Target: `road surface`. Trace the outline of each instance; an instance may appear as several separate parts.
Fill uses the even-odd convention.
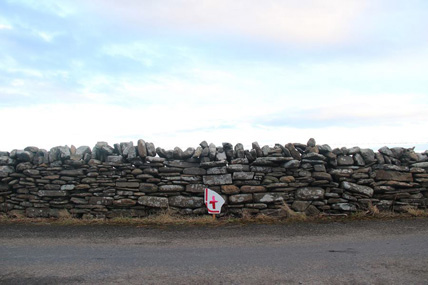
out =
[[[380,221],[360,221],[321,223],[298,223],[286,225],[233,225],[217,227],[168,227],[82,226],[16,225],[0,225],[0,284],[220,284],[428,284],[428,218]]]

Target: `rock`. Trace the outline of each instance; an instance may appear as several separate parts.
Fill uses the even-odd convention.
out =
[[[25,211],[26,216],[30,218],[40,218],[40,217],[44,218],[48,218],[50,215],[51,209],[47,208],[27,208]]]
[[[360,185],[345,181],[344,180],[341,184],[341,186],[342,188],[351,192],[362,194],[367,196],[372,197],[374,192],[373,188],[366,186]]]
[[[206,170],[198,167],[193,167],[191,168],[184,168],[183,173],[183,174],[194,175],[204,175],[208,172]]]
[[[363,158],[365,162],[365,164],[370,164],[376,162],[375,153],[370,149],[361,149],[360,151]]]
[[[332,152],[332,151],[331,147],[327,144],[323,144],[325,145],[318,145],[319,152],[322,154],[326,154],[327,153]]]
[[[60,190],[39,190],[37,193],[38,196],[43,197],[64,197],[68,195],[68,192]]]
[[[305,200],[303,201],[310,200],[320,200],[324,198],[325,191],[324,190],[324,189],[317,187],[305,187],[297,189],[296,194],[296,199],[299,200]]]
[[[209,157],[212,161],[213,160],[215,159],[217,150],[215,145],[212,142],[209,146]]]
[[[166,161],[166,159],[161,157],[159,157],[149,156],[145,158],[146,162],[153,163],[162,163]]]
[[[313,205],[309,205],[307,209],[305,210],[305,214],[308,216],[316,216],[320,214],[320,212],[317,207],[316,207]]]
[[[240,189],[242,193],[249,193],[262,192],[266,192],[266,188],[263,186],[255,186],[249,185],[245,185],[240,187],[242,188]]]
[[[7,156],[0,156],[0,165],[14,165],[16,161],[13,159]]]
[[[311,202],[309,201],[294,201],[291,207],[294,210],[298,212],[303,212],[307,209]]]
[[[233,195],[229,196],[229,202],[232,204],[240,204],[250,202],[252,202],[253,198],[252,194],[235,194],[237,195]]]
[[[337,158],[337,164],[340,166],[349,166],[354,164],[354,160],[352,156],[347,156],[339,155]]]
[[[23,163],[19,163],[16,167],[16,172],[22,172],[26,170],[30,169],[34,166],[29,162],[21,162]]]
[[[182,160],[183,158],[183,150],[182,152],[181,148],[177,147],[175,147],[173,151],[173,155],[174,159]]]
[[[264,157],[267,157],[268,156],[270,151],[270,147],[267,145],[266,145],[262,147],[262,153]]]
[[[378,151],[384,155],[386,155],[392,157],[394,156],[393,152],[387,147],[385,146],[381,148]]]
[[[283,183],[290,183],[295,181],[295,178],[292,176],[284,176],[280,177],[279,181]]]
[[[75,177],[77,176],[81,176],[85,175],[84,170],[82,169],[74,169],[70,170],[63,170],[59,172],[60,175],[67,176],[71,176]]]
[[[126,182],[116,182],[116,187],[123,188],[139,188],[140,184],[139,182],[128,182],[124,181]]]
[[[289,161],[285,163],[284,163],[283,167],[287,169],[292,168],[298,168],[300,165],[300,161],[298,160],[292,160],[290,161]]]
[[[141,192],[148,193],[157,192],[158,190],[158,186],[154,184],[148,183],[140,183],[139,189]]]
[[[163,158],[167,158],[167,153],[165,149],[158,147],[156,148],[156,152],[159,156],[159,157]]]
[[[111,197],[90,197],[89,200],[89,204],[94,205],[101,205],[108,206],[113,204],[114,199]]]
[[[207,169],[207,174],[210,175],[225,174],[227,173],[227,169],[224,165],[223,167],[215,167]]]
[[[392,180],[396,181],[413,182],[413,178],[411,173],[394,171],[378,170],[375,173],[375,179],[378,180]]]
[[[412,164],[412,167],[422,168],[427,169],[428,167],[428,162],[418,162],[420,163],[416,163]]]
[[[168,197],[169,205],[173,207],[187,208],[191,208],[193,209],[202,207],[204,203],[203,198],[199,197],[195,197],[177,196]]]
[[[310,138],[307,143],[307,146],[310,147],[315,147],[316,146],[316,142],[314,138]]]
[[[222,185],[221,188],[221,192],[225,194],[236,194],[240,192],[240,191],[239,187],[238,187],[234,185]]]
[[[147,157],[148,155],[147,147],[145,141],[141,139],[140,138],[137,142],[137,152],[139,156],[143,159]]]
[[[12,166],[0,166],[0,178],[2,178],[6,177],[10,174],[16,171],[14,169]]]
[[[357,209],[355,205],[348,203],[336,203],[338,204],[333,204],[332,207],[334,210],[349,211],[357,211]]]
[[[243,145],[240,143],[238,143],[236,144],[234,149],[236,154],[236,158],[245,158],[245,151]]]
[[[16,153],[16,159],[19,161],[24,162],[28,162],[32,161],[33,157],[34,156],[32,152],[27,151],[23,150],[17,150]]]
[[[186,185],[186,192],[195,193],[204,193],[204,189],[207,188],[202,184],[190,184]]]
[[[178,160],[174,160],[172,161],[165,161],[164,163],[165,165],[170,167],[185,168],[192,168],[197,167],[200,165],[197,163],[191,162],[187,162]]]
[[[77,148],[76,151],[75,155],[79,156],[83,158],[85,154],[91,154],[91,148],[88,146],[81,146]]]
[[[274,192],[276,193],[255,193],[253,194],[254,200],[254,202],[259,203],[266,203],[281,202],[285,201],[285,196],[287,196],[283,193],[278,193]]]
[[[153,143],[149,142],[147,142],[146,145],[147,155],[150,157],[155,157],[156,155],[156,149]]]
[[[106,161],[112,163],[122,163],[123,161],[123,157],[120,155],[110,155],[109,157],[108,155]]]
[[[178,185],[163,185],[159,186],[159,192],[178,192],[183,191],[185,190],[184,186]]]
[[[138,204],[145,206],[157,208],[168,208],[169,204],[168,198],[161,197],[147,196],[140,196],[138,200]]]
[[[195,149],[191,147],[188,148],[184,151],[182,155],[183,159],[187,159],[192,157],[194,155],[195,151]]]
[[[207,175],[203,176],[203,180],[204,184],[209,185],[219,185],[232,184],[232,178],[231,174],[225,174],[221,175]]]
[[[71,184],[64,184],[66,185],[61,185],[61,188],[59,188],[63,191],[70,191],[75,189],[75,185]]]
[[[296,160],[301,160],[301,154],[298,152],[293,144],[289,143],[290,144],[285,145],[285,149],[286,147],[290,152],[291,156]]]
[[[203,150],[202,147],[198,146],[195,151],[192,157],[197,158],[199,158],[201,155]]]
[[[234,172],[233,175],[233,179],[236,180],[252,180],[254,177],[254,172]]]
[[[311,152],[304,154],[302,157],[302,159],[309,160],[318,160],[322,161],[326,160],[326,157],[324,155],[313,152]]]
[[[331,175],[325,172],[313,172],[311,176],[317,180],[325,180],[332,181],[332,179]]]
[[[259,142],[253,142],[252,145],[252,149],[256,150],[255,151],[256,157],[262,157],[263,155],[263,153],[258,143]]]
[[[355,164],[359,166],[364,166],[365,164],[365,162],[361,154],[357,153],[356,153],[353,158],[354,158]]]
[[[120,207],[128,207],[136,205],[137,202],[135,200],[129,199],[118,199],[120,200],[115,200],[113,201],[113,205]]]
[[[208,143],[206,141],[202,141],[199,145],[204,149],[209,147]]]
[[[217,152],[215,159],[218,161],[222,161],[227,160],[227,156],[225,152]]]

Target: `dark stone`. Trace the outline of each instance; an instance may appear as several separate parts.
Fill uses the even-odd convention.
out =
[[[324,198],[324,196],[325,190],[321,188],[317,187],[305,187],[297,189],[296,194],[296,199],[301,200],[320,200]]]
[[[199,197],[195,197],[177,196],[173,196],[168,198],[169,204],[170,206],[175,207],[186,208],[190,208],[194,209],[195,208],[199,208],[203,206],[204,202],[203,198]]]
[[[168,208],[169,204],[168,198],[161,197],[147,196],[141,196],[143,197],[139,197],[138,202],[140,205],[157,208]]]

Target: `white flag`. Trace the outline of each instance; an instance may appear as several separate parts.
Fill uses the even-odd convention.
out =
[[[219,214],[223,205],[225,202],[221,195],[220,195],[214,191],[207,188],[205,188],[205,196],[204,194],[205,199],[205,203],[209,214]]]

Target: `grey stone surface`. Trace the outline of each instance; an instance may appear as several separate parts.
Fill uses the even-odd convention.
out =
[[[305,187],[297,189],[296,194],[296,199],[301,200],[307,201],[308,200],[320,200],[324,198],[324,196],[325,190],[319,187]]]
[[[168,198],[169,204],[170,206],[184,208],[191,208],[193,209],[202,207],[204,203],[203,198],[197,197],[190,197],[184,196],[178,195],[180,196],[173,196]]]
[[[373,188],[366,186],[360,185],[353,183],[345,181],[344,180],[341,184],[341,187],[346,190],[352,192],[361,194],[366,195],[370,197],[372,197],[374,192]]]
[[[138,204],[145,206],[156,208],[167,208],[169,205],[168,198],[163,197],[147,196],[143,196],[138,198]]]
[[[209,185],[219,185],[232,184],[232,175],[230,174],[225,174],[221,175],[207,175],[203,176],[203,180],[204,184]]]

